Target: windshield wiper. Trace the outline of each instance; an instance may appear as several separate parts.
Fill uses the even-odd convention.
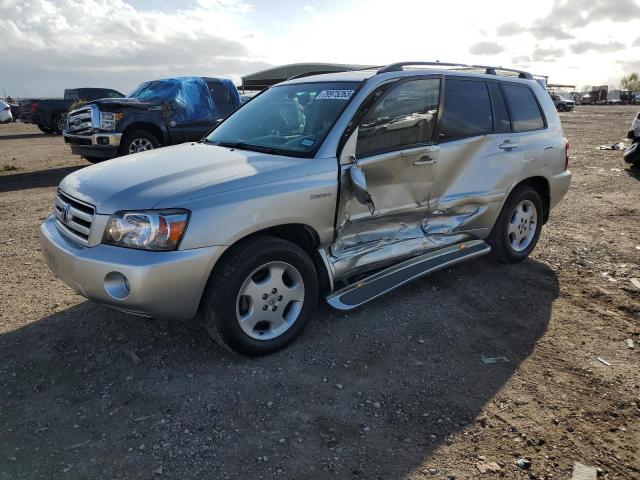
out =
[[[271,154],[275,154],[276,150],[270,147],[263,146],[251,144],[248,144],[244,142],[214,142],[208,141],[208,142],[219,146],[244,150]]]

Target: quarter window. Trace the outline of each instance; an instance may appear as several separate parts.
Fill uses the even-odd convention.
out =
[[[525,86],[510,84],[503,84],[504,91],[509,105],[513,122],[513,128],[515,132],[521,132],[541,129],[545,127],[543,115],[531,89]]]
[[[391,90],[364,118],[360,123],[356,151],[356,155],[360,157],[414,146],[432,141],[433,131],[437,116],[440,85],[440,79],[419,79],[402,83]]]
[[[449,140],[491,133],[493,129],[493,123],[491,103],[486,83],[482,81],[447,79],[445,85],[444,104],[439,136],[441,140]]]

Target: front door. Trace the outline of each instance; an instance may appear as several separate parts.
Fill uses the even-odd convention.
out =
[[[441,79],[437,76],[426,76],[402,81],[388,89],[364,117],[344,148],[341,157],[343,176],[340,205],[337,224],[338,232],[331,253],[337,260],[336,269],[346,268],[351,271],[357,262],[371,266],[369,262],[389,248],[421,248],[426,242],[423,227],[427,217],[430,194],[433,186],[439,153],[438,147],[431,142],[437,118]],[[359,169],[363,175],[370,200],[366,205],[358,200],[349,179],[350,168]]]

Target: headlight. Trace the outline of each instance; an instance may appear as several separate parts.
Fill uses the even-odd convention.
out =
[[[144,211],[118,212],[112,215],[107,223],[102,242],[106,244],[138,249],[162,251],[176,250],[184,234],[189,217],[189,212],[185,210],[150,210]]]
[[[122,113],[106,112],[100,112],[100,129],[105,130],[114,130],[116,124],[122,117]]]

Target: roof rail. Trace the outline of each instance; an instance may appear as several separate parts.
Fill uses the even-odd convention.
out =
[[[519,78],[532,80],[533,76],[529,72],[508,68],[478,65],[473,65],[457,63],[441,62],[435,61],[437,62],[401,62],[388,65],[377,70],[377,74],[380,74],[388,72],[402,71],[404,66],[424,66],[447,67],[456,67],[463,70],[470,69],[484,70],[484,73],[490,75],[498,75],[498,72],[508,72],[518,74]]]

